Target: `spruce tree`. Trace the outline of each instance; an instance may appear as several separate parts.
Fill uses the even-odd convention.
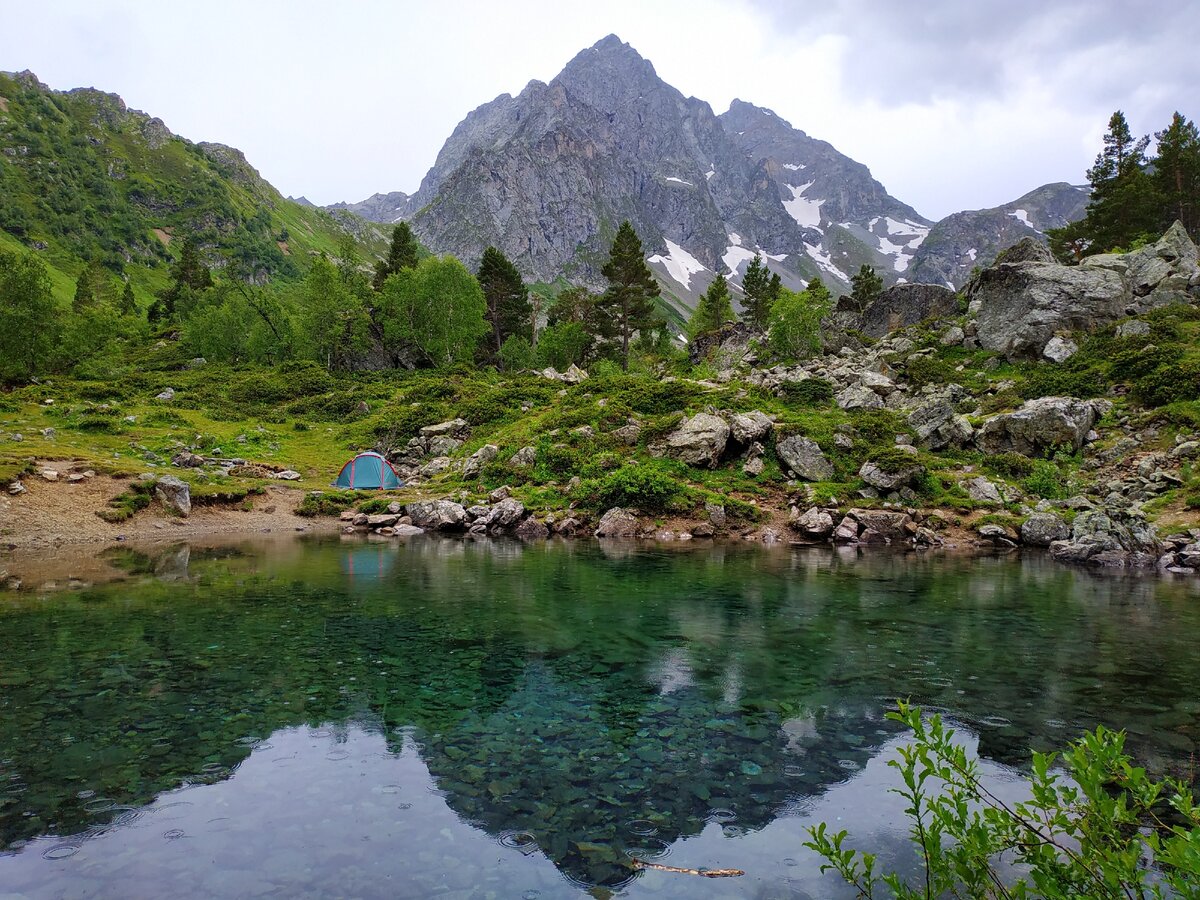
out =
[[[700,334],[720,328],[723,324],[733,321],[735,317],[726,279],[723,274],[719,274],[701,298],[688,324],[688,333],[694,337]]]
[[[742,281],[744,314],[745,319],[757,328],[766,328],[772,298],[772,275],[763,263],[761,255],[756,254],[747,269]]]
[[[137,315],[138,309],[135,296],[130,282],[126,280],[122,293],[120,303],[120,311],[122,315],[129,316]]]
[[[179,301],[189,295],[212,287],[213,281],[209,270],[202,260],[194,235],[188,234],[181,239],[179,256],[169,270],[172,281],[171,286],[161,293],[149,311],[150,321],[170,321],[174,319]]]
[[[628,370],[629,347],[632,336],[641,329],[649,327],[653,323],[654,301],[660,293],[657,284],[645,261],[642,244],[630,222],[626,220],[621,225],[614,240],[607,263],[602,268],[602,273],[610,283],[601,300],[602,306],[614,323],[616,336],[619,340],[622,369]]]
[[[1200,237],[1200,135],[1195,124],[1176,111],[1168,128],[1156,133],[1157,154],[1153,162],[1153,178],[1162,206],[1160,225],[1164,229],[1178,219],[1194,238]]]
[[[417,242],[407,222],[400,222],[394,226],[387,258],[376,265],[375,274],[372,285],[376,291],[381,289],[388,276],[407,268],[414,268],[417,264]]]
[[[85,267],[77,279],[72,304],[72,312],[79,313],[92,305],[95,300],[90,267]]]
[[[489,354],[498,360],[501,349],[510,336],[518,336],[532,344],[532,319],[528,291],[519,271],[511,261],[497,248],[490,246],[483,252],[477,277],[488,307],[485,314],[491,330]]]
[[[1145,152],[1149,142],[1149,137],[1134,138],[1123,112],[1118,110],[1110,118],[1108,130],[1104,137],[1104,146],[1087,176],[1093,189],[1085,221],[1084,232],[1089,240],[1088,252],[1099,252],[1128,244],[1155,231],[1157,220],[1152,184],[1146,169]]]
[[[855,309],[864,310],[879,297],[883,290],[883,283],[882,279],[871,266],[865,264],[860,267],[859,272],[852,276],[851,281],[852,286],[851,297],[855,304]]]

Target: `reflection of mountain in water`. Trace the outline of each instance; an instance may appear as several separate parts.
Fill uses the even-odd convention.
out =
[[[631,875],[627,853],[651,858],[680,837],[696,834],[710,821],[722,822],[729,833],[761,829],[799,800],[845,778],[867,760],[889,732],[877,721],[847,722],[831,714],[811,719],[809,732],[787,734],[774,714],[750,713],[692,687],[661,694],[643,690],[612,703],[607,675],[564,682],[539,663],[528,668],[505,703],[490,713],[469,716],[446,732],[425,736],[423,756],[452,808],[468,821],[498,836],[515,832],[530,835],[542,851],[576,882],[617,885]]]
[[[590,544],[523,549],[515,544],[426,541],[408,548],[371,544],[369,558],[348,557],[363,546],[336,542],[284,545],[268,554],[173,550],[157,557],[126,554],[121,562],[140,579],[54,598],[10,598],[0,605],[0,848],[42,833],[69,833],[95,823],[81,791],[136,805],[180,784],[233,770],[255,740],[292,726],[366,724],[395,740],[396,728],[415,728],[425,745],[423,755],[453,810],[493,834],[527,829],[558,865],[579,880],[615,884],[627,875],[615,848],[694,834],[717,808],[733,813],[732,827],[760,829],[793,803],[841,779],[879,747],[882,711],[899,695],[950,713],[979,731],[981,755],[1023,765],[1028,747],[1053,748],[1098,721],[1131,729],[1130,748],[1155,770],[1186,764],[1200,737],[1200,672],[1193,645],[1200,609],[1184,588],[1150,578],[1110,580],[1039,563],[882,555],[846,560],[822,551],[766,553],[727,547],[685,552],[641,549],[611,558]]]

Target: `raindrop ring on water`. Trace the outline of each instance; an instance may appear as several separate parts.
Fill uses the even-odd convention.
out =
[[[510,849],[515,849],[526,855],[530,855],[539,849],[535,836],[527,831],[505,831],[498,836],[498,843]]]
[[[644,819],[635,819],[628,823],[629,830],[633,833],[640,836],[650,836],[656,834],[659,829],[651,821]]]
[[[649,838],[634,846],[625,848],[625,854],[632,859],[644,861],[651,861],[665,858],[671,851],[670,845],[666,841],[656,838]]]
[[[736,813],[732,810],[724,808],[714,808],[709,811],[708,820],[719,823],[733,822],[736,818]]]
[[[58,844],[48,849],[42,854],[44,859],[51,860],[59,860],[66,859],[76,854],[80,848],[80,844]]]

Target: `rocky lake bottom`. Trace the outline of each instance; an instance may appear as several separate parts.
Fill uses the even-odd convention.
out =
[[[119,579],[80,581],[71,591],[0,592],[0,882],[6,897],[196,896],[521,897],[851,897],[803,845],[808,827],[824,820],[901,870],[913,863],[895,773],[886,765],[906,738],[884,715],[902,697],[951,719],[999,796],[1022,797],[1030,749],[1055,749],[1100,723],[1128,730],[1128,750],[1152,772],[1194,779],[1200,715],[1199,585],[1149,573],[1101,573],[1064,567],[1048,559],[734,545],[682,546],[422,538],[406,544],[313,536],[298,539],[109,549],[102,561]],[[685,868],[737,868],[745,875],[721,880],[635,867],[635,859]]]

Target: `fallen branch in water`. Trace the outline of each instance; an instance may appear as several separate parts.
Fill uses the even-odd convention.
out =
[[[708,869],[686,868],[671,866],[649,862],[638,859],[633,859],[633,868],[644,869],[651,869],[668,872],[713,878],[741,876],[745,874],[743,870],[737,869]]]

